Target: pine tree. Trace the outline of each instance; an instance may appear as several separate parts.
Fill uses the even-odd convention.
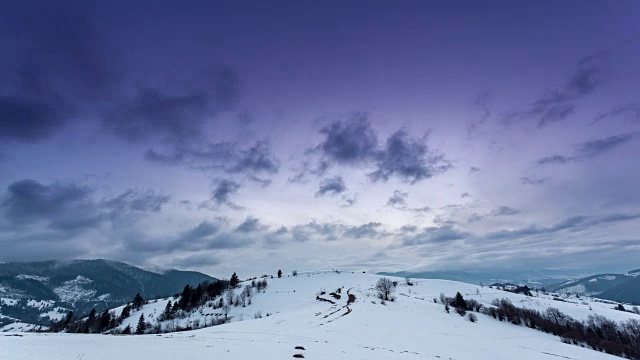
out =
[[[96,317],[96,311],[94,307],[89,314],[85,326],[86,324],[86,332],[87,332],[92,328],[95,323]]]
[[[456,296],[453,303],[454,307],[465,310],[467,310],[467,306],[466,302],[460,293],[461,292],[457,292]]]
[[[131,326],[129,325],[128,324],[122,332],[122,334],[127,334],[127,335],[131,334]]]
[[[140,294],[138,293],[137,293],[133,301],[133,306],[136,310],[137,309],[141,308],[144,304],[144,300]]]
[[[230,280],[229,285],[232,289],[233,288],[237,287],[240,281],[239,282],[239,278],[235,272],[234,272],[231,277]]]
[[[144,314],[141,314],[141,315],[138,322],[136,330],[136,334],[144,334],[144,333],[146,329],[146,325],[144,317]]]
[[[190,303],[191,295],[191,287],[187,284],[185,286],[181,295],[181,298],[179,302],[180,306],[181,309],[186,310],[187,310]]]
[[[280,278],[282,277],[282,271],[280,270],[279,269],[277,274],[279,279]]]
[[[164,315],[164,319],[167,320],[171,319],[172,311],[172,303],[170,299],[169,301],[168,301],[163,314]]]
[[[120,316],[120,322],[129,317],[131,312],[131,308],[129,304],[126,304],[123,309]]]

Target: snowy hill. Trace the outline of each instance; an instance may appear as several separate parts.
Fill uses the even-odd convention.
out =
[[[453,312],[447,313],[439,300],[441,293],[453,297],[458,291],[468,301],[473,299],[490,308],[494,298],[508,298],[515,306],[544,311],[551,306],[577,319],[585,319],[594,314],[603,315],[615,321],[640,320],[638,315],[613,309],[614,305],[591,299],[556,299],[551,295],[525,296],[491,288],[444,280],[416,280],[412,287],[404,283],[404,279],[393,278],[399,282],[395,292],[396,300],[382,304],[374,288],[381,276],[357,273],[313,272],[268,280],[267,288],[253,294],[251,304],[231,306],[227,315],[231,323],[184,332],[129,336],[115,336],[72,334],[19,334],[15,336],[0,336],[0,349],[5,349],[7,359],[140,359],[214,358],[219,359],[284,359],[299,354],[308,359],[556,359],[618,359],[614,356],[575,345],[563,343],[559,337],[520,325],[514,325],[477,312],[476,323]],[[167,298],[151,302],[133,313],[118,327],[133,326],[142,314],[152,324],[169,325],[171,321],[161,321],[160,315],[169,301],[175,302],[179,298]],[[213,319],[225,318],[225,308],[214,309],[213,304],[221,300],[217,298],[196,309],[181,320],[195,328],[204,326]],[[248,283],[241,283],[237,293]],[[259,312],[263,318],[254,319]]]

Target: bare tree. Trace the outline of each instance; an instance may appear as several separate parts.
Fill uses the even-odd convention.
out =
[[[394,297],[391,297],[391,295],[395,290],[395,284],[390,279],[386,278],[380,278],[376,284],[375,288],[378,293],[378,297],[383,300],[388,300],[392,301]]]

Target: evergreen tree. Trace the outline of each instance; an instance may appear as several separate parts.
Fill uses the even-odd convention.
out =
[[[100,317],[100,321],[98,322],[97,331],[95,332],[101,332],[108,328],[111,321],[111,315],[108,310],[104,310]]]
[[[141,315],[138,322],[136,330],[136,334],[144,334],[144,333],[146,329],[146,325],[144,317],[144,314],[141,314]]]
[[[131,334],[131,326],[129,325],[128,324],[122,332],[122,334],[127,334],[127,335]]]
[[[279,269],[277,274],[279,279],[280,278],[282,277],[282,271],[280,270]]]
[[[141,308],[144,304],[144,300],[140,294],[138,293],[137,293],[133,301],[133,306],[136,310],[137,309]]]
[[[457,292],[456,296],[453,303],[454,307],[465,310],[467,310],[467,306],[466,302],[460,293],[461,292]]]
[[[230,280],[229,285],[232,289],[233,288],[237,287],[240,281],[239,282],[239,278],[235,272],[234,272],[231,277]]]
[[[86,324],[86,332],[88,332],[90,328],[91,328],[94,326],[96,318],[96,311],[94,307],[89,314],[85,326]]]
[[[188,309],[190,303],[191,295],[191,287],[187,284],[185,286],[181,295],[181,298],[179,302],[180,306],[181,309],[186,310]]]
[[[73,320],[74,315],[73,311],[69,311],[64,322],[65,327],[66,326],[70,324]]]
[[[170,299],[169,301],[168,301],[163,314],[164,315],[164,319],[167,320],[171,319],[172,311],[172,303]]]
[[[131,312],[131,308],[129,304],[126,304],[123,309],[120,316],[120,322],[129,317]]]

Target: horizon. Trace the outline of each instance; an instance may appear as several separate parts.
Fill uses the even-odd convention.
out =
[[[158,267],[199,271],[208,274],[273,272],[280,268],[304,270],[339,268],[345,271],[444,271],[474,269],[576,269],[615,272],[638,270],[640,247],[640,167],[632,165],[640,152],[640,1],[538,2],[524,6],[505,1],[432,3],[415,1],[355,3],[282,1],[277,4],[187,1],[178,8],[170,1],[157,1],[153,7],[121,1],[29,1],[8,3],[0,16],[0,225],[0,262],[21,262],[86,258],[118,260],[141,268]]]

